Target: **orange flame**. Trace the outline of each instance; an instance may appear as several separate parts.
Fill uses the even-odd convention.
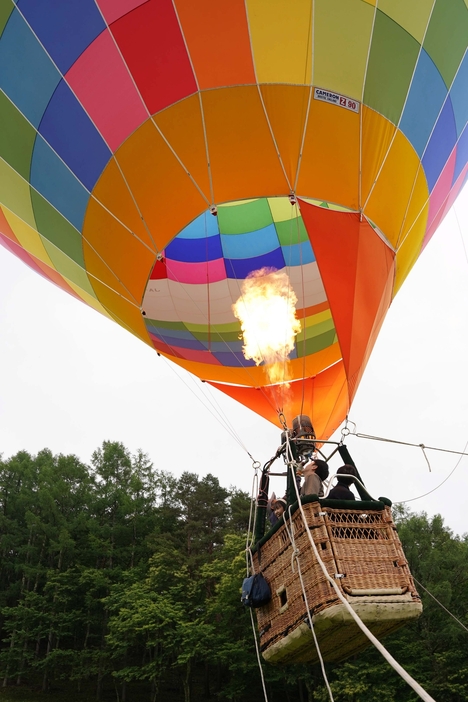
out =
[[[244,343],[243,352],[245,358],[254,360],[257,365],[264,362],[270,384],[288,381],[288,363],[289,355],[293,349],[296,335],[301,331],[301,322],[296,317],[296,308],[297,298],[290,284],[289,277],[285,271],[277,271],[267,268],[263,268],[249,274],[242,284],[241,295],[232,308],[235,316],[240,321]]]

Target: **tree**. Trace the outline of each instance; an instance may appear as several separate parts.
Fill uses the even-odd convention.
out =
[[[251,502],[248,495],[234,488],[224,489],[214,476],[201,477],[187,471],[178,480],[168,472],[157,470],[141,450],[134,456],[119,442],[104,442],[92,457],[92,469],[73,456],[54,456],[46,448],[34,457],[24,451],[0,463],[0,669],[5,685],[32,677],[45,690],[59,680],[75,681],[79,689],[95,683],[97,698],[113,678],[117,702],[134,699],[145,689],[150,700],[167,699],[170,686],[187,702],[211,699],[250,702],[263,697],[250,615],[240,604],[240,588],[246,569],[245,546]],[[388,650],[439,702],[459,702],[468,699],[467,633],[421,588],[424,616],[385,639]],[[464,624],[468,626],[468,539],[454,536],[438,516],[431,518],[400,509],[395,518],[413,575]],[[336,702],[402,702],[416,700],[415,695],[373,647],[337,666],[327,666],[327,672]],[[324,702],[328,696],[319,667],[262,665],[270,702]]]

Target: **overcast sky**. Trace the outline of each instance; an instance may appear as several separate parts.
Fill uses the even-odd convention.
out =
[[[141,448],[157,467],[178,475],[185,469],[202,475],[213,473],[225,487],[232,485],[251,493],[253,471],[249,453],[262,464],[273,455],[279,444],[281,430],[177,368],[121,328],[45,281],[0,246],[0,451],[6,459],[23,448],[34,454],[46,446],[54,453],[76,454],[88,464],[92,453],[105,440],[120,440],[132,453]],[[468,441],[468,192],[467,186],[420,259],[390,309],[350,414],[360,433],[464,452]],[[457,534],[468,533],[468,458],[427,450],[431,472],[421,450],[349,436],[347,444],[371,494],[389,496],[394,502],[407,500],[411,510],[442,514],[447,525]],[[272,486],[279,495],[284,489],[283,479],[276,479]],[[335,470],[341,463],[332,461]]]

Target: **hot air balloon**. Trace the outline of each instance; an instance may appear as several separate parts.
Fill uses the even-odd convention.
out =
[[[420,0],[415,4],[390,0],[229,0],[68,0],[0,0],[0,240],[3,245],[52,282],[116,322],[174,362],[276,424],[307,413],[319,438],[327,439],[347,415],[389,305],[466,181],[468,150],[468,10],[464,0]],[[244,358],[241,325],[232,308],[243,294],[242,282],[255,272],[286,272],[300,323],[281,380],[274,380],[264,359]]]
[[[461,189],[467,173],[467,9],[463,0],[421,2],[411,8],[389,0],[383,3],[343,0],[289,3],[168,0],[83,0],[64,3],[2,0],[0,22],[1,152],[0,195],[2,243],[48,279],[113,319],[162,354],[270,420],[283,411],[288,418],[307,410],[319,436],[327,437],[343,419],[354,396],[385,313],[418,256]],[[291,356],[289,394],[268,381],[264,368],[243,358],[239,324],[231,310],[246,275],[262,268],[286,270],[297,298],[297,315],[302,325]]]

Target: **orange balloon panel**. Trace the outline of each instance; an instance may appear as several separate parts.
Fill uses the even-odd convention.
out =
[[[221,202],[253,197],[283,194],[289,191],[288,184],[283,173],[257,86],[249,86],[203,92],[202,98],[207,135],[207,142],[212,172],[215,201]]]
[[[199,187],[194,181],[186,167],[171,148],[152,120],[147,120],[120,148],[116,153],[116,158],[130,192],[158,249],[162,249],[167,242],[191,219],[196,216],[206,208],[208,195],[204,196]],[[111,178],[115,175],[105,169],[101,178]],[[177,200],[184,203],[183,208],[177,206]]]
[[[121,284],[121,293],[124,287],[127,292],[124,296],[138,303],[144,293],[146,281],[141,280],[140,270],[148,270],[154,263],[155,253],[131,231],[122,224],[95,200],[91,200],[89,206],[89,218],[85,223],[83,230],[84,246],[86,250],[87,270],[93,275],[109,286],[114,288],[116,277]],[[115,244],[109,252],[107,246],[110,237]],[[94,255],[90,255],[90,248],[92,244]],[[93,228],[88,228],[91,220]]]
[[[177,11],[184,30],[184,34],[197,77],[200,89],[219,87],[235,84],[252,84],[256,83],[250,44],[248,21],[245,12],[245,0],[231,0],[227,3],[216,0],[199,0],[195,3],[191,0],[177,0]]]
[[[357,214],[331,211],[315,207],[307,203],[301,203],[302,214],[318,261],[320,272],[331,308],[349,385],[349,396],[352,400],[381,325],[390,304],[394,275],[394,253],[364,218]],[[340,250],[340,256],[335,255]]]
[[[261,92],[270,123],[273,135],[281,157],[290,185],[292,190],[295,183],[306,122],[311,88],[306,86],[276,85],[261,85]]]
[[[200,96],[194,95],[154,116],[154,121],[169,144],[199,189],[207,200],[211,202],[209,170],[207,159],[207,149],[204,130]],[[164,202],[160,197],[163,193],[154,192],[158,206],[167,209],[170,202]],[[173,197],[179,197],[182,193],[175,191]]]
[[[157,347],[159,351],[170,358],[176,363],[195,375],[208,382],[230,383],[241,386],[257,388],[263,387],[269,384],[269,379],[264,366],[247,365],[246,363],[234,368],[228,368],[220,363],[213,363],[209,365],[205,363],[190,361],[176,357],[172,358],[173,354],[170,349],[164,349]],[[321,368],[337,363],[341,357],[341,352],[338,344],[334,342],[331,346],[313,355],[303,358],[291,360],[287,365],[288,377],[293,377],[311,376],[319,373]],[[282,395],[282,386],[278,386],[274,392],[277,399],[277,407],[284,404],[284,399]]]
[[[97,202],[107,209],[141,241],[156,252],[156,246],[150,232],[142,219],[141,214],[137,206],[132,192],[127,184],[115,158],[110,160],[106,167],[106,171],[97,183],[94,189],[93,194]]]
[[[312,99],[297,188],[298,195],[307,197],[310,192],[315,192],[314,197],[342,205],[347,208],[355,210],[359,207],[359,142],[360,136],[359,127],[360,123],[359,114],[346,109],[341,109],[335,105]]]
[[[294,417],[307,411],[311,419],[317,436],[324,440],[328,439],[349,409],[349,398],[347,390],[347,382],[343,362],[339,362],[315,376],[304,380],[291,382],[287,388],[276,386],[256,388],[227,385],[211,382],[212,386],[227,394],[275,424],[279,424],[278,413],[283,414],[290,427]],[[278,397],[282,399],[278,405]]]

